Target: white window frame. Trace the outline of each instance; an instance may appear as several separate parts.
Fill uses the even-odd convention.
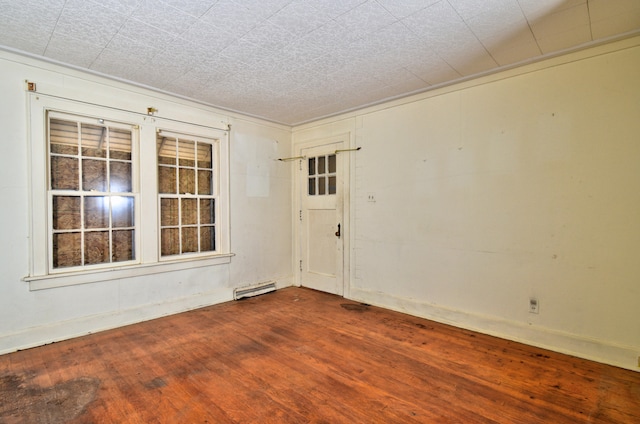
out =
[[[31,290],[36,290],[146,275],[170,271],[229,263],[231,257],[229,235],[229,134],[227,130],[146,115],[134,112],[81,102],[39,93],[28,93],[28,116],[30,208],[30,255],[29,274],[22,279],[27,281]],[[48,116],[50,111],[135,125],[139,128],[139,141],[132,149],[133,182],[137,200],[135,213],[136,225],[136,259],[131,261],[52,270],[50,263],[51,242],[49,192]],[[160,129],[177,133],[186,133],[217,140],[218,147],[217,162],[218,192],[216,226],[217,248],[215,252],[195,255],[182,255],[160,259],[159,214],[159,201],[157,179],[156,132]]]
[[[209,198],[214,200],[214,240],[215,250],[202,252],[198,245],[198,252],[188,252],[162,256],[161,243],[163,225],[159,222],[159,251],[161,261],[170,260],[187,257],[207,256],[219,251],[220,247],[220,236],[217,230],[217,220],[220,201],[219,196],[220,191],[219,186],[219,177],[220,171],[219,164],[220,140],[216,138],[207,138],[197,134],[176,133],[176,132],[163,129],[159,129],[157,134],[162,134],[173,139],[190,139],[194,140],[198,143],[205,143],[211,145],[212,151],[212,170],[213,174],[212,189],[212,195],[202,196],[198,193],[186,194],[175,193],[171,194],[158,192],[158,215],[160,218],[161,212],[161,199],[175,198],[179,202],[190,197],[194,199]],[[183,225],[179,218],[177,228],[181,230]],[[176,178],[177,185],[180,185],[179,171]],[[182,166],[176,165],[177,170]],[[193,162],[198,162],[196,157]],[[199,223],[197,229],[201,229]]]
[[[45,121],[47,126],[45,134],[45,144],[47,159],[47,210],[48,256],[47,265],[49,274],[70,273],[68,272],[98,270],[104,268],[112,268],[116,266],[125,266],[140,263],[138,253],[140,244],[139,229],[140,222],[139,205],[139,183],[138,179],[139,157],[138,147],[139,143],[139,125],[130,123],[107,120],[103,116],[99,118],[59,112],[55,110],[45,110]],[[53,210],[53,196],[63,194],[85,198],[86,192],[81,186],[78,191],[53,190],[49,188],[50,170],[49,137],[49,121],[51,117],[58,119],[74,121],[86,124],[95,124],[99,120],[105,125],[113,128],[132,129],[131,163],[132,167],[132,187],[131,196],[134,200],[134,233],[133,248],[136,256],[132,260],[114,263],[112,262],[80,266],[56,268],[53,267],[53,229],[50,221]],[[84,227],[80,230],[84,233],[86,229]]]

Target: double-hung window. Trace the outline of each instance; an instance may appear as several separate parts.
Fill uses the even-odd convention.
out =
[[[181,134],[160,130],[157,135],[159,204],[160,226],[160,249],[162,257],[193,253],[215,252],[218,245],[216,238],[216,226],[217,180],[214,176],[217,170],[218,140]]]
[[[136,260],[136,222],[135,215],[137,199],[134,181],[134,160],[132,146],[138,141],[136,126],[118,123],[109,123],[101,119],[91,119],[53,112],[48,112],[49,175],[48,206],[50,213],[50,268],[54,270],[99,265]]]
[[[228,129],[205,125],[211,120],[211,115],[197,109],[189,109],[195,122],[185,122],[41,94],[33,92],[29,98],[31,182],[30,271],[26,278],[32,290],[116,279],[228,263],[232,255],[229,249],[229,170]],[[180,117],[190,116],[182,108],[176,109]]]

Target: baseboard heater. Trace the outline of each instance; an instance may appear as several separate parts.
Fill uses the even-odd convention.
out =
[[[257,296],[263,294],[276,290],[276,286],[274,282],[263,282],[251,286],[243,287],[238,288],[234,289],[234,300],[238,300],[242,298],[249,297]]]

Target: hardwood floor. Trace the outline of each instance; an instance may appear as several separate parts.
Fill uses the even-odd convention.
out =
[[[0,356],[0,423],[415,423],[640,423],[640,373],[603,365],[361,304],[307,289],[289,288],[255,298],[222,304],[50,345]]]

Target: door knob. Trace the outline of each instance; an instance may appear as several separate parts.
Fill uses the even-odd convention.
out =
[[[339,231],[335,232],[335,234],[339,239],[341,235],[341,224],[338,224],[338,230]]]

